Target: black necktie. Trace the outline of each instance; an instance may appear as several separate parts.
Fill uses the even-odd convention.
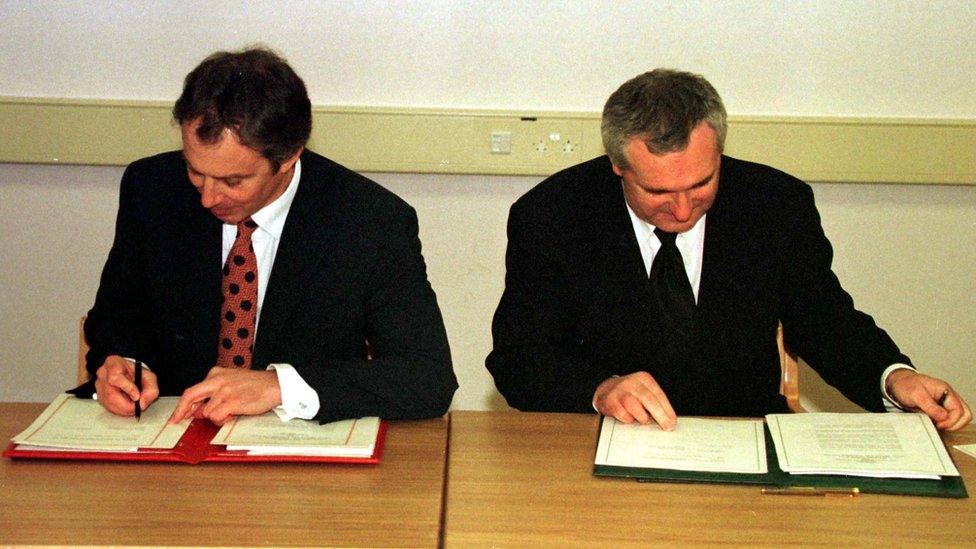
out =
[[[663,318],[676,333],[687,338],[691,336],[695,315],[695,297],[685,270],[681,255],[675,243],[676,234],[656,228],[653,230],[662,244],[654,258],[649,277],[654,299]]]

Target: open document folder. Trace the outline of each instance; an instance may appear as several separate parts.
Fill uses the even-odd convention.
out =
[[[140,420],[111,414],[95,401],[62,394],[57,397],[27,429],[12,438],[4,456],[15,458],[76,459],[123,461],[160,461],[194,463],[209,461],[304,461],[378,463],[387,425],[376,417],[348,420],[321,425],[314,421],[294,420],[283,422],[272,413],[236,418],[220,429],[207,419],[186,420],[176,425],[166,423],[179,399],[175,397],[162,397],[144,411]]]
[[[855,489],[860,492],[889,493],[949,497],[967,497],[965,487],[930,419],[923,414],[805,414],[767,416],[765,430],[761,420],[733,419],[681,418],[674,432],[666,432],[653,425],[623,424],[609,417],[602,420],[594,464],[594,475],[630,477],[648,481],[759,484],[787,487]]]

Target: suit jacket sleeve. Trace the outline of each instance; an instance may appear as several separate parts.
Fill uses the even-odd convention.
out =
[[[598,384],[615,374],[600,361],[590,361],[584,354],[577,319],[581,312],[575,309],[581,301],[574,294],[578,289],[571,284],[567,266],[566,243],[562,242],[563,231],[557,221],[546,222],[549,216],[540,205],[519,201],[511,208],[508,225],[505,289],[492,323],[493,350],[486,360],[486,366],[494,378],[497,388],[511,406],[524,411],[593,412],[592,399]]]
[[[789,225],[780,255],[788,263],[783,270],[785,277],[781,317],[786,345],[800,356],[828,382],[857,404],[871,411],[883,411],[880,381],[883,371],[893,363],[911,364],[910,359],[901,353],[887,333],[876,325],[872,317],[856,309],[852,298],[843,288],[831,268],[832,248],[823,231],[810,186],[798,185],[793,199],[789,201],[787,220]]]
[[[298,373],[320,396],[320,410],[315,419],[324,422],[367,416],[378,416],[389,419],[415,419],[441,416],[447,411],[458,384],[453,371],[447,338],[436,297],[428,281],[418,233],[418,224],[414,210],[396,199],[395,205],[386,210],[384,220],[378,223],[382,230],[366,240],[382,242],[369,257],[368,271],[359,274],[362,290],[361,311],[349,312],[350,325],[341,329],[352,328],[361,348],[363,335],[370,346],[371,359],[360,356],[348,358],[307,355],[292,362]]]
[[[138,164],[127,168],[122,178],[114,241],[103,270],[94,305],[88,314],[84,329],[90,349],[86,357],[87,368],[93,380],[95,372],[110,354],[140,358],[151,362],[151,358],[146,356],[149,346],[146,338],[149,313],[146,298],[146,275],[144,268],[142,228],[138,220],[136,186]]]

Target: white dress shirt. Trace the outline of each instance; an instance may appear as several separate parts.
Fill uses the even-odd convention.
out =
[[[702,216],[690,230],[676,235],[675,244],[680,252],[687,276],[692,287],[696,304],[698,300],[701,275],[705,227],[707,214]],[[649,277],[653,260],[662,244],[654,232],[655,227],[639,218],[628,204],[627,209],[630,216],[646,271]]]
[[[258,226],[252,235],[252,243],[256,257],[258,269],[257,305],[255,323],[255,337],[259,328],[263,301],[286,219],[298,187],[301,173],[301,160],[295,163],[294,174],[283,194],[269,204],[254,213],[251,217]],[[309,419],[313,418],[319,410],[320,404],[317,392],[307,384],[291,364],[270,364],[267,368],[276,371],[281,392],[282,403],[273,410],[284,421],[294,418]],[[237,226],[224,223],[223,228],[222,251],[222,265],[226,261],[237,234]]]

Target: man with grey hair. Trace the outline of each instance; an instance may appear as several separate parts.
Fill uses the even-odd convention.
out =
[[[524,410],[571,412],[597,411],[626,422],[655,423],[672,430],[679,415],[759,416],[788,409],[779,391],[780,368],[776,340],[777,325],[782,322],[786,344],[854,403],[874,412],[896,407],[925,411],[941,429],[956,430],[971,421],[970,408],[946,382],[921,374],[870,316],[857,310],[831,269],[832,249],[823,231],[809,185],[770,167],[723,156],[727,114],[716,91],[702,76],[660,68],[627,81],[606,101],[601,134],[608,154],[556,173],[514,203],[509,216],[506,287],[493,321],[494,348],[485,363],[511,406]]]

